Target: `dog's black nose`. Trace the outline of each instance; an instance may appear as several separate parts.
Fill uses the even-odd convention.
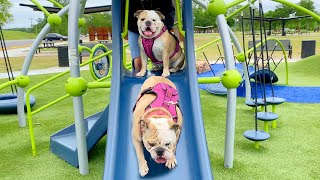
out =
[[[149,20],[145,22],[145,24],[147,27],[151,26],[151,20],[150,22]]]
[[[156,151],[157,156],[162,156],[164,153],[164,149],[162,148],[157,148]]]

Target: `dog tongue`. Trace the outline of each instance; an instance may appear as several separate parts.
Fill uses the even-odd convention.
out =
[[[150,36],[153,34],[152,31],[144,31],[143,33],[145,34],[143,35]]]
[[[166,159],[161,157],[156,158],[155,161],[159,164],[167,162],[166,161]]]

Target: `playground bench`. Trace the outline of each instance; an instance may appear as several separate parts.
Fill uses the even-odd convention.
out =
[[[300,30],[298,33],[298,35],[301,35],[306,34],[310,35],[310,32],[307,30]]]
[[[271,34],[275,36],[280,35],[281,35],[282,32],[277,30],[273,30],[272,32],[271,30]],[[270,34],[269,33],[269,35],[270,35]]]
[[[102,44],[106,44],[109,43],[109,40],[98,40],[98,42]]]
[[[277,41],[273,40],[268,40],[267,47],[268,47],[268,51],[272,53],[271,54],[275,51],[282,51],[281,47],[277,43]],[[280,42],[281,42],[283,46],[285,51],[288,51],[288,58],[292,58],[292,48],[291,41],[289,40],[280,40]],[[249,49],[253,47],[253,41],[249,41],[248,43],[248,47]],[[257,51],[261,51],[261,47],[259,47],[258,46]],[[257,44],[261,41],[256,41],[256,45]],[[265,46],[263,50],[266,51],[266,50]]]
[[[40,50],[43,48],[56,48],[55,44],[53,43],[55,42],[47,42],[43,41],[43,46],[39,46],[36,51],[36,55],[37,54],[41,52]]]

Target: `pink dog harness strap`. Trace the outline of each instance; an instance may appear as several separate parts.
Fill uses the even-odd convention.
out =
[[[179,101],[179,96],[177,90],[169,85],[165,83],[158,83],[158,84],[143,91],[137,101],[138,102],[143,95],[148,94],[154,94],[156,97],[156,99],[147,106],[145,110],[146,111],[151,108],[163,107],[164,108],[168,111],[169,111],[171,115],[174,122],[177,122],[177,113],[176,109],[177,105],[179,107],[178,103]],[[135,108],[134,106],[134,108],[133,111]],[[157,112],[159,111],[154,111]],[[161,115],[163,114],[158,114]]]
[[[149,39],[142,37],[142,44],[144,48],[144,50],[146,54],[151,60],[153,63],[158,64],[162,64],[163,62],[158,60],[155,58],[153,53],[152,50],[153,45],[155,40],[159,37],[167,30],[166,26],[164,26],[159,34],[155,37],[151,39]],[[170,59],[178,52],[180,48],[178,39],[177,41],[176,39],[176,45],[175,50],[171,56],[168,58]]]

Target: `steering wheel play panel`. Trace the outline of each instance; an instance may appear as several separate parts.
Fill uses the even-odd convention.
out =
[[[97,80],[102,78],[108,75],[110,70],[110,64],[111,56],[109,55],[107,56],[105,56],[97,60],[90,63],[90,70],[93,77],[93,78]],[[107,47],[106,46],[102,44],[99,44],[93,47],[93,53],[91,53],[90,58],[91,59],[95,57],[105,53],[109,51]]]

